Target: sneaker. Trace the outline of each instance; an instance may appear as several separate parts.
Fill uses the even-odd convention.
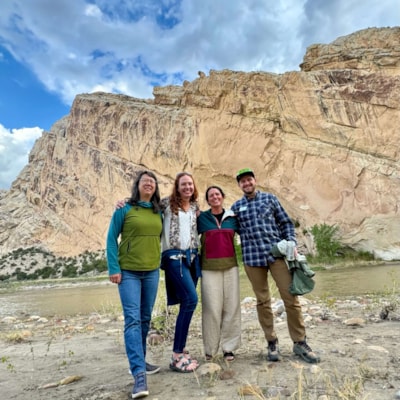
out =
[[[160,366],[153,365],[146,362],[146,374],[149,375],[155,374],[160,371]],[[132,373],[130,369],[128,371],[132,376]]]
[[[303,341],[295,342],[293,347],[293,351],[296,355],[300,356],[303,360],[309,363],[319,363],[321,358],[317,356],[312,350],[305,340]]]
[[[278,339],[276,339],[272,341],[268,341],[268,353],[267,358],[270,362],[271,361],[275,362],[280,360],[280,355],[278,343]]]
[[[148,391],[146,375],[144,372],[138,373],[140,374],[135,375],[135,380],[133,389],[132,394],[132,399],[135,399],[145,397],[149,395],[149,391]]]
[[[155,374],[159,372],[160,370],[160,366],[150,364],[146,362],[146,374],[149,375]]]

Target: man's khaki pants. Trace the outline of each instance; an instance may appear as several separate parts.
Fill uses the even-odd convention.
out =
[[[301,341],[305,340],[305,327],[300,303],[298,297],[290,294],[289,289],[292,279],[291,275],[286,264],[283,259],[277,259],[274,263],[269,265],[269,267],[255,267],[245,266],[246,273],[250,281],[257,300],[257,310],[259,322],[264,332],[265,337],[267,341],[274,341],[277,337],[274,327],[274,317],[271,306],[271,296],[268,281],[268,273],[270,272],[275,282],[285,306],[285,310],[287,314],[287,322],[290,338],[295,342]]]

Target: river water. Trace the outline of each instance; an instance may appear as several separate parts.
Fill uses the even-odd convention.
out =
[[[0,321],[4,316],[35,315],[45,317],[74,315],[80,313],[101,312],[120,306],[117,287],[107,281],[87,284],[80,282],[75,284],[59,285],[55,284],[38,286],[24,286],[17,290],[12,290],[4,288],[0,289]],[[315,275],[316,287],[309,296],[331,296],[335,297],[387,292],[394,290],[400,294],[400,263],[394,263],[385,265],[357,267],[319,271]],[[246,276],[241,276],[241,297],[254,296]]]

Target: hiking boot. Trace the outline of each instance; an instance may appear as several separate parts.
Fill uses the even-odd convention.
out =
[[[280,355],[278,343],[278,339],[276,339],[272,341],[268,341],[268,353],[267,358],[270,362],[271,361],[275,362],[280,360]]]
[[[319,363],[320,361],[320,357],[319,357],[315,354],[307,343],[305,339],[304,341],[295,342],[293,347],[293,351],[296,355],[300,356],[303,360],[309,363]]]
[[[146,362],[146,374],[149,375],[155,374],[160,371],[160,366],[150,364]]]
[[[147,385],[146,372],[142,372],[136,375],[135,376],[135,380],[133,389],[132,394],[132,399],[135,399],[145,397],[149,395],[149,393]]]

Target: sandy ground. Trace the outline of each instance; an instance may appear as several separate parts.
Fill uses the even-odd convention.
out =
[[[293,355],[284,316],[276,316],[276,326],[281,346],[282,362],[272,363],[266,360],[266,346],[257,321],[254,301],[247,299],[242,306],[242,345],[236,354],[236,360],[229,365],[220,357],[210,364],[204,361],[198,312],[192,323],[188,346],[201,365],[197,373],[183,374],[170,371],[168,367],[172,340],[168,337],[163,344],[148,346],[148,361],[161,365],[160,373],[147,377],[150,393],[148,399],[243,399],[356,399],[385,400],[400,398],[400,322],[396,310],[383,321],[379,316],[382,306],[376,299],[358,298],[353,299],[305,301],[303,308],[306,322],[309,343],[321,357],[321,364],[309,365]],[[35,316],[2,317],[0,324],[0,398],[5,400],[18,399],[88,399],[126,400],[130,398],[133,381],[129,374],[123,339],[123,322],[118,315],[89,314],[66,319],[56,318],[49,320]]]

